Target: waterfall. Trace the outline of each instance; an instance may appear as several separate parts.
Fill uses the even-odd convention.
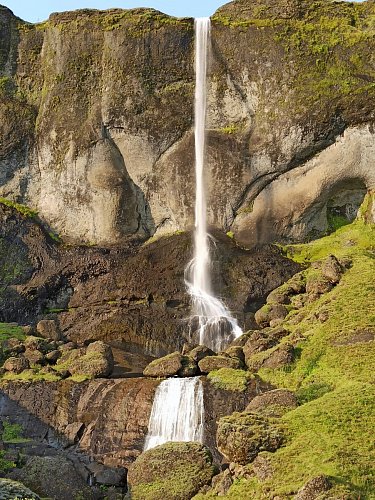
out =
[[[194,319],[191,323],[195,335],[199,336],[199,343],[207,346],[217,352],[221,351],[235,338],[241,335],[242,331],[237,322],[232,316],[220,299],[214,296],[211,287],[210,271],[211,267],[210,246],[210,236],[207,231],[207,218],[206,195],[204,180],[206,115],[207,105],[207,85],[206,85],[210,36],[210,18],[197,18],[195,22],[195,67],[196,77],[195,100],[195,159],[196,181],[195,222],[194,247],[194,256],[186,269],[186,283],[192,299],[192,315]]]
[[[148,433],[144,447],[144,451],[169,441],[202,441],[203,437],[204,408],[203,401],[203,389],[199,377],[191,378],[170,378],[160,383],[156,391],[149,422]]]

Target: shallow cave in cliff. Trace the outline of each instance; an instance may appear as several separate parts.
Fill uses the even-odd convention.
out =
[[[342,226],[354,221],[358,214],[359,209],[363,201],[367,191],[366,186],[362,180],[357,178],[347,179],[338,183],[331,188],[328,195],[328,199],[326,204],[327,224],[328,231],[331,232]]]

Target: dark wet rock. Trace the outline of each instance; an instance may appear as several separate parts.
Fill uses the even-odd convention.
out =
[[[174,376],[182,369],[182,355],[178,352],[173,353],[153,361],[148,365],[146,367],[143,372],[144,375],[150,377],[156,377],[158,378]]]
[[[132,500],[173,500],[177,498],[181,500],[189,500],[205,485],[209,485],[215,472],[210,451],[203,444],[187,442],[189,443],[167,443],[145,452],[139,457],[129,469],[128,478]]]
[[[314,500],[321,497],[321,495],[328,491],[332,488],[332,484],[329,478],[325,475],[321,475],[314,478],[310,480],[299,490],[297,494],[294,498],[294,500]]]
[[[41,496],[63,500],[71,500],[81,493],[85,499],[90,500],[94,498],[93,493],[82,478],[75,469],[71,461],[61,456],[51,456],[41,457],[35,456],[29,458],[24,466],[20,469],[15,469],[12,473],[12,477],[22,482],[35,491]]]
[[[60,350],[53,350],[46,354],[45,357],[46,361],[52,364],[55,364],[62,354]]]
[[[127,470],[123,468],[115,468],[106,466],[98,463],[88,464],[88,468],[94,481],[94,485],[96,483],[107,486],[123,486],[126,484],[126,480]]]
[[[178,371],[177,373],[179,377],[191,377],[196,375],[199,373],[199,369],[197,364],[195,360],[189,356],[182,356],[181,360],[181,364],[182,366]]]
[[[243,367],[242,363],[240,359],[226,356],[219,355],[217,356],[208,356],[201,360],[198,364],[199,368],[202,373],[210,373],[211,371],[218,370],[222,368],[227,368],[240,369]]]
[[[266,416],[276,417],[280,417],[286,412],[297,407],[298,403],[296,395],[291,391],[284,389],[275,389],[255,397],[247,406],[245,411],[255,413],[259,413]]]
[[[203,345],[199,345],[190,351],[188,353],[191,358],[198,363],[203,359],[208,356],[214,356],[216,353],[209,348]]]
[[[55,341],[61,340],[61,334],[54,320],[40,320],[36,326],[36,330],[40,337],[47,339],[57,340]]]
[[[26,358],[20,357],[10,357],[4,362],[3,367],[5,370],[16,374],[20,374],[23,371],[30,368],[30,364],[28,360]]]
[[[229,460],[244,465],[253,461],[260,451],[276,451],[281,445],[284,438],[281,429],[276,420],[250,413],[234,413],[233,415],[221,418],[218,423],[217,436],[217,444],[219,451]]]
[[[269,326],[271,321],[279,320],[283,320],[287,315],[289,311],[283,304],[274,303],[272,304],[267,304],[265,305],[255,313],[255,320],[259,326],[264,327]]]

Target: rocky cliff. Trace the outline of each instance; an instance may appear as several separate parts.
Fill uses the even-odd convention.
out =
[[[192,122],[194,81],[193,60],[193,19],[175,19],[150,9],[98,11],[86,10],[51,15],[47,22],[32,26],[14,17],[4,6],[1,10],[1,93],[0,106],[2,131],[0,193],[37,210],[43,221],[70,243],[116,244],[132,237],[144,239],[152,235],[188,228],[193,221],[194,179]],[[209,102],[209,125],[207,179],[210,188],[209,215],[212,225],[234,233],[239,241],[248,245],[279,239],[305,239],[327,231],[331,217],[338,214],[352,221],[366,191],[374,190],[373,149],[374,93],[374,3],[370,0],[360,3],[285,0],[276,2],[237,0],[219,9],[213,17]]]

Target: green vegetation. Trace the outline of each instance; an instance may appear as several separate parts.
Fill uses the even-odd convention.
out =
[[[0,450],[0,472],[5,472],[12,469],[16,467],[16,465],[13,461],[7,460],[5,457],[4,459],[5,453],[5,452],[6,451]]]
[[[249,381],[255,377],[247,371],[230,368],[221,368],[221,369],[210,372],[207,377],[211,384],[215,387],[219,389],[241,392],[246,391]]]
[[[52,373],[45,373],[38,368],[36,367],[25,370],[19,374],[12,373],[10,372],[6,372],[1,379],[3,381],[10,381],[31,382],[36,382],[40,381],[53,382],[61,380],[61,378],[56,371],[56,374]]]
[[[20,424],[11,424],[7,419],[2,421],[3,426],[3,430],[1,438],[4,443],[22,443],[28,441],[22,435],[23,429]]]
[[[7,358],[9,354],[9,350],[6,342],[10,339],[15,339],[21,341],[25,339],[25,335],[21,327],[13,323],[9,324],[10,323],[0,323],[0,364],[3,364]]]
[[[277,496],[291,498],[308,479],[323,474],[331,477],[334,485],[331,497],[336,497],[372,499],[375,488],[373,432],[375,425],[375,403],[373,362],[375,355],[375,342],[370,338],[375,332],[375,287],[374,283],[375,253],[375,226],[366,224],[360,220],[342,227],[330,235],[307,244],[287,246],[286,250],[297,262],[309,264],[333,254],[351,264],[336,287],[313,302],[307,304],[295,314],[290,313],[282,325],[291,333],[281,342],[293,342],[298,356],[292,365],[279,369],[260,369],[259,377],[279,387],[295,390],[301,406],[281,416],[281,423],[286,426],[286,445],[273,454],[267,454],[274,472],[272,477],[261,482],[256,479],[235,481],[226,498],[250,498],[256,500]],[[323,323],[319,318],[321,312],[325,313],[326,318]],[[316,269],[308,269],[305,274],[314,273]]]
[[[24,205],[15,202],[6,198],[4,198],[0,197],[0,203],[4,205],[15,209],[21,214],[26,217],[33,218],[37,217],[37,212],[34,210]]]

